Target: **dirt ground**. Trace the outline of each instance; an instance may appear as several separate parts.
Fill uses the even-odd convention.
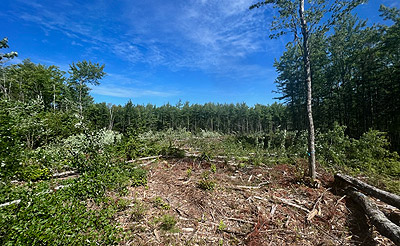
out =
[[[127,237],[120,245],[394,245],[387,239],[378,234],[368,223],[360,208],[345,197],[337,194],[333,186],[333,176],[319,169],[320,188],[312,188],[302,179],[303,162],[296,165],[254,166],[246,166],[222,160],[208,161],[187,157],[182,159],[158,160],[145,166],[149,173],[147,187],[131,187],[124,198],[129,204],[117,214],[116,219],[122,226]],[[209,190],[200,188],[199,184],[203,180],[210,184]],[[171,215],[175,220],[164,215]],[[212,183],[216,186],[211,190]]]

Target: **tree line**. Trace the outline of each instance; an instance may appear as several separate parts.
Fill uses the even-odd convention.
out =
[[[17,126],[15,136],[29,148],[34,148],[44,145],[53,140],[63,138],[89,129],[96,130],[104,128],[121,132],[125,134],[138,129],[142,131],[150,130],[155,131],[182,128],[195,132],[203,130],[225,133],[240,133],[245,134],[259,132],[270,132],[280,129],[288,129],[287,107],[283,104],[275,103],[271,105],[265,105],[257,104],[250,107],[244,103],[230,104],[219,104],[213,103],[195,104],[179,101],[176,105],[166,104],[162,106],[135,104],[130,100],[124,105],[116,105],[109,103],[95,103],[90,94],[90,85],[98,85],[105,74],[103,65],[86,61],[71,64],[69,71],[63,71],[55,65],[48,66],[34,63],[27,58],[22,63],[9,65],[3,64],[1,71],[0,94],[2,107],[1,114],[2,119],[7,122],[2,128],[5,135],[9,135],[9,124]],[[13,57],[5,57],[4,61]]]
[[[357,138],[370,129],[376,129],[387,133],[394,150],[400,150],[400,45],[398,41],[400,37],[400,9],[386,7],[382,5],[380,9],[381,16],[384,20],[392,23],[392,25],[376,24],[368,27],[366,21],[348,13],[336,23],[330,35],[318,35],[312,36],[310,47],[312,47],[311,58],[314,121],[316,126],[323,131],[331,128],[336,122],[347,127],[346,132],[350,137]],[[282,96],[277,97],[287,106],[290,128],[300,130],[308,128],[306,108],[307,92],[303,70],[302,48],[289,42],[283,55],[274,63],[279,75],[276,80],[277,90]]]
[[[249,106],[244,103],[230,104],[192,104],[180,101],[176,105],[166,104],[162,106],[134,104],[131,100],[124,105],[115,105],[108,103],[95,103],[90,95],[90,84],[97,86],[105,74],[103,65],[86,61],[71,64],[69,71],[63,71],[56,66],[48,66],[25,60],[20,64],[7,65],[6,61],[16,56],[16,52],[1,54],[0,65],[0,87],[2,127],[5,132],[9,131],[7,125],[19,120],[23,122],[17,130],[22,132],[19,138],[32,148],[45,144],[53,138],[60,138],[83,131],[83,125],[90,129],[100,129],[105,128],[125,133],[137,129],[158,131],[170,128],[184,128],[194,132],[203,130],[216,131],[223,133],[241,133],[272,132],[278,129],[287,130],[304,130],[308,128],[307,109],[307,93],[303,68],[304,61],[301,47],[294,42],[287,44],[285,53],[274,63],[279,75],[276,80],[278,98],[282,103]],[[329,130],[336,123],[347,127],[346,132],[350,137],[357,138],[372,128],[387,132],[394,150],[400,149],[400,48],[400,11],[395,8],[389,8],[382,6],[380,10],[383,19],[392,23],[392,25],[377,24],[372,26],[367,26],[366,22],[349,13],[338,19],[329,35],[312,35],[309,40],[311,49],[310,55],[313,97],[312,102],[315,126],[323,132]],[[2,39],[0,48],[8,48],[8,39]]]

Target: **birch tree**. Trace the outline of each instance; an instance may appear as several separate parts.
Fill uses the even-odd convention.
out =
[[[99,80],[103,78],[107,74],[103,70],[105,65],[100,65],[97,63],[92,63],[91,61],[87,62],[88,61],[81,61],[83,62],[71,63],[69,73],[70,73],[69,86],[73,91],[78,101],[80,117],[83,118],[83,103],[84,99],[90,95],[88,93],[90,89],[87,84],[96,85],[100,85]]]
[[[311,54],[313,51],[312,40],[317,35],[326,35],[332,26],[346,14],[350,12],[357,6],[367,1],[365,0],[337,0],[333,1],[323,0],[266,0],[250,6],[250,9],[263,7],[268,5],[272,5],[274,14],[271,26],[272,33],[269,38],[278,38],[284,35],[289,34],[293,35],[293,40],[290,44],[299,46],[302,52],[304,76],[307,90],[306,92],[307,96],[306,104],[308,123],[308,139],[309,173],[310,178],[314,181],[316,177],[316,167],[315,138],[314,123],[312,109],[312,85]]]

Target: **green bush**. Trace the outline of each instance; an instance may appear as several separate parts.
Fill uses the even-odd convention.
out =
[[[202,173],[202,178],[197,184],[198,188],[202,189],[203,190],[213,191],[214,190],[216,186],[216,182],[210,178],[209,173],[210,172],[206,171]]]
[[[132,178],[132,186],[138,186],[147,185],[147,172],[145,169],[138,168],[131,170],[130,174]]]
[[[131,213],[131,215],[130,219],[132,219],[134,221],[139,221],[144,218],[145,213],[147,209],[146,208],[144,204],[142,202],[135,200],[135,202],[130,213]]]
[[[20,180],[27,181],[32,181],[43,180],[47,179],[51,177],[51,173],[49,169],[47,168],[42,168],[39,166],[35,165],[31,165],[26,167],[20,168],[20,169],[17,173],[17,175]]]
[[[166,214],[168,215],[165,215],[158,220],[162,223],[160,223],[160,227],[162,230],[169,231],[175,231],[175,226],[177,223],[177,222],[174,216],[170,215]]]
[[[88,209],[87,203],[72,198],[65,192],[60,191],[56,193],[36,195],[25,197],[19,205],[13,205],[0,209],[0,245],[80,245],[95,244],[112,245],[117,244],[121,230],[110,222],[114,211],[111,209],[105,208],[94,210]]]
[[[386,136],[386,133],[380,132],[376,130],[370,130],[363,134],[359,140],[352,140],[347,157],[349,161],[349,165],[354,168],[374,173],[387,174],[393,176],[400,176],[400,160],[399,155],[395,152],[389,152],[389,143]]]
[[[165,203],[161,197],[156,197],[153,202],[154,206],[165,210],[169,210],[171,208],[170,203],[169,205],[166,201]]]

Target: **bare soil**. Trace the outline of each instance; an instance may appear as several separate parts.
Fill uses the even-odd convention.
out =
[[[357,206],[345,197],[337,194],[333,186],[333,176],[322,170],[318,170],[321,186],[317,188],[309,187],[302,177],[305,163],[300,161],[296,165],[254,166],[245,167],[220,160],[216,162],[206,161],[188,157],[181,159],[158,160],[144,167],[149,170],[148,187],[131,187],[125,198],[129,204],[124,210],[118,212],[115,219],[121,224],[126,236],[121,245],[394,245],[387,239],[378,234],[368,223],[367,219]],[[209,172],[209,181],[216,183],[214,190],[203,190],[198,185],[204,176],[204,172]],[[176,218],[176,225],[170,230],[163,229],[161,220],[166,213]],[[212,162],[216,167],[216,173],[211,172]],[[160,198],[165,206],[160,206]]]

